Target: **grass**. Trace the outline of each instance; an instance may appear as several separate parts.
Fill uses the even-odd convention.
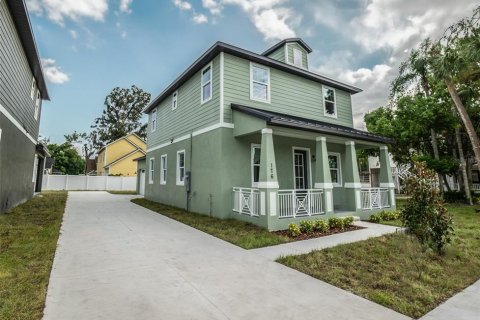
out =
[[[480,214],[475,212],[475,207],[459,205],[448,205],[449,212],[454,216],[455,232],[452,243],[447,249],[445,255],[439,256],[421,246],[416,239],[404,234],[395,234],[339,246],[298,256],[280,257],[279,262],[336,286],[366,298],[411,317],[418,318],[434,308],[453,295],[480,279]]]
[[[4,214],[0,214],[0,319],[19,320],[38,320],[42,317],[49,278],[67,196],[67,192],[46,192]]]
[[[249,223],[233,219],[220,219],[196,213],[188,212],[181,209],[140,198],[130,200],[137,204],[180,222],[241,247],[245,249],[250,249],[280,244],[291,241],[288,237],[275,234],[257,226]]]
[[[135,191],[106,191],[111,194],[122,195],[137,195],[137,192]]]

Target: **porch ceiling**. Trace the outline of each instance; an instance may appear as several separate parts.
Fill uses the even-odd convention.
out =
[[[336,136],[358,140],[378,143],[389,144],[395,143],[392,139],[384,137],[348,127],[328,123],[279,113],[253,108],[232,103],[231,108],[242,113],[252,116],[265,121],[267,125],[287,128],[320,133],[326,135]]]

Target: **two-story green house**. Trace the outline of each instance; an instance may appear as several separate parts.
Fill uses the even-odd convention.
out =
[[[394,188],[386,144],[388,139],[353,128],[351,96],[362,90],[309,71],[309,55],[313,50],[300,38],[283,40],[260,55],[222,42],[217,42],[199,58],[146,107],[145,111],[149,116],[146,159],[139,162],[139,170],[145,170],[145,197],[151,200],[222,218],[230,217],[248,221],[272,230],[285,229],[289,223],[303,219],[315,219],[333,216],[357,215],[364,219],[377,210],[395,207]],[[379,147],[382,172],[380,188],[362,188],[357,162],[357,149]]]

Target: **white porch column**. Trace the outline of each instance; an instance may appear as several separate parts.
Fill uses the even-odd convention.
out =
[[[361,210],[361,185],[358,166],[357,159],[356,150],[354,141],[346,141],[345,144],[345,155],[344,186],[345,190],[346,200],[347,209],[354,211]]]
[[[323,211],[327,214],[333,212],[333,186],[331,178],[329,163],[328,158],[328,153],[326,141],[326,137],[316,137],[316,152],[315,173],[314,188],[319,189],[323,189]]]
[[[380,149],[379,159],[380,163],[380,176],[379,174],[380,186],[382,188],[388,188],[389,192],[388,191],[389,197],[389,203],[392,209],[396,208],[395,195],[395,188],[389,154],[387,146],[381,146]]]

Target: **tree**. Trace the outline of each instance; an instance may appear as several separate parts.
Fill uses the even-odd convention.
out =
[[[146,130],[147,124],[142,124],[141,120],[142,116],[142,112],[149,102],[151,95],[134,85],[130,88],[121,88],[117,87],[112,90],[107,96],[104,103],[105,107],[100,117],[96,118],[92,127],[98,133],[98,144],[105,145],[116,140],[132,132],[137,134],[144,139],[146,138]]]
[[[77,151],[70,143],[67,142],[62,144],[49,144],[48,149],[50,153],[54,160],[53,168],[59,170],[64,174],[73,175],[77,175],[82,173],[85,165],[84,161]]]
[[[89,133],[79,133],[75,130],[72,134],[64,136],[68,144],[80,143],[82,146],[82,150],[84,158],[85,165],[84,166],[84,174],[87,174],[87,163],[90,158],[94,155],[99,147],[98,136],[96,130]]]

